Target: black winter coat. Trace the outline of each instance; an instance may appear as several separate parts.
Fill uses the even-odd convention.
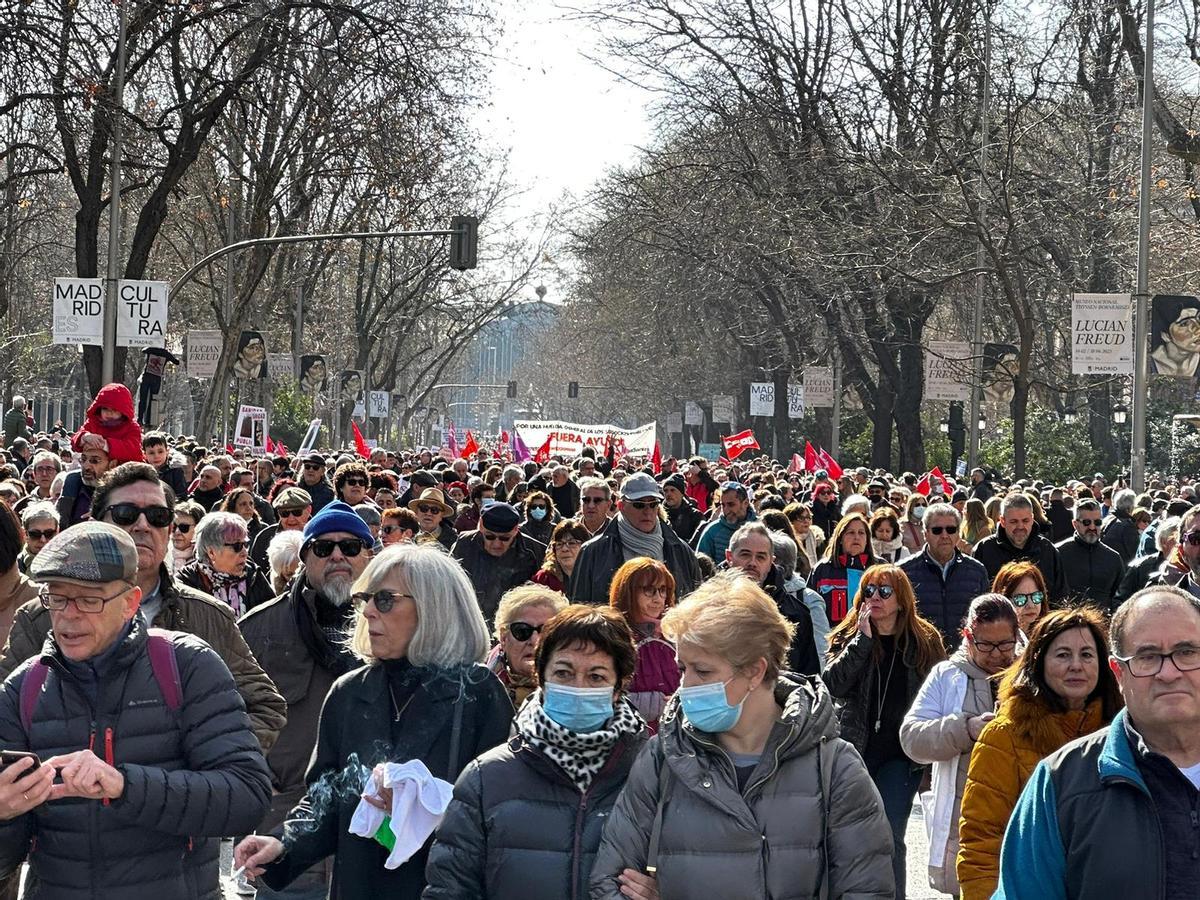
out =
[[[1114,512],[1104,523],[1102,527],[1101,539],[1102,543],[1117,552],[1120,556],[1123,564],[1128,565],[1137,555],[1141,535],[1136,524],[1128,513]]]
[[[1088,544],[1076,535],[1055,545],[1062,563],[1071,596],[1084,599],[1109,611],[1115,609],[1114,598],[1126,568],[1117,552],[1100,542]]]
[[[288,817],[282,837],[289,850],[266,869],[263,879],[267,886],[280,891],[317,861],[334,856],[330,900],[418,900],[425,885],[424,873],[429,843],[396,870],[383,868],[389,852],[376,841],[349,834],[349,825],[367,776],[360,767],[370,768],[379,763],[421,759],[435,776],[454,783],[467,762],[507,740],[514,712],[503,684],[482,665],[469,666],[462,684],[456,674],[423,669],[423,680],[403,709],[401,721],[395,724],[386,663],[361,667],[336,680],[321,712],[317,746],[306,776],[308,792]],[[463,716],[458,760],[450,761],[450,732],[461,689]]]
[[[455,786],[454,797],[431,848],[426,873],[429,883],[422,896],[424,900],[588,900],[588,882],[604,826],[646,736],[622,735],[614,745],[607,761],[584,795],[555,763],[529,745],[519,734],[504,745],[494,748],[469,764]]]
[[[611,582],[617,570],[625,561],[620,538],[618,518],[614,517],[603,529],[585,543],[581,549],[567,586],[567,596],[573,603],[589,603],[595,605],[608,605]],[[695,553],[683,542],[669,525],[662,524],[664,562],[675,580],[677,602],[699,586],[702,579]]]
[[[490,628],[500,601],[505,591],[529,581],[541,567],[545,559],[546,549],[545,545],[519,532],[504,554],[499,557],[489,555],[483,547],[480,531],[470,531],[462,534],[452,548],[451,555],[460,562],[471,581],[481,610]]]
[[[704,518],[693,500],[685,496],[682,503],[677,508],[665,507],[669,523],[681,540],[690,543],[692,539],[698,532]]]
[[[335,499],[333,488],[327,480],[323,479],[312,485],[306,484],[301,477],[298,486],[308,492],[312,501],[312,514],[316,515],[323,507]]]
[[[1164,556],[1158,552],[1135,559],[1127,568],[1114,597],[1114,606],[1118,606],[1134,594],[1149,584],[1151,579],[1159,570],[1165,562]]]
[[[1047,517],[1051,524],[1051,540],[1056,543],[1075,534],[1072,522],[1072,513],[1061,500],[1058,501],[1051,501],[1049,506],[1046,510]]]
[[[939,628],[947,648],[957,647],[961,641],[960,627],[971,602],[975,597],[990,591],[990,580],[982,563],[955,550],[947,575],[943,576],[941,566],[929,555],[928,548],[904,560],[899,566],[910,579],[917,602],[917,609],[921,616]]]
[[[1011,561],[1032,561],[1042,573],[1052,602],[1060,602],[1067,597],[1069,590],[1062,564],[1054,545],[1051,541],[1037,533],[1032,533],[1023,548],[1017,548],[1011,543],[1002,525],[998,526],[996,533],[979,542],[974,549],[975,558],[985,566],[989,580],[993,581],[1001,568]]]
[[[137,615],[129,631],[100,662],[96,705],[66,666],[52,637],[47,640],[40,657],[50,668],[27,734],[20,717],[20,687],[34,662],[28,660],[6,680],[0,693],[0,748],[35,751],[41,759],[83,749],[94,742],[97,755],[104,759],[106,738],[111,733],[111,759],[125,777],[124,795],[108,804],[80,798],[48,802],[27,814],[0,824],[0,878],[14,871],[27,856],[31,867],[24,897],[48,900],[218,900],[221,895],[218,878],[219,838],[253,831],[267,810],[270,794],[269,772],[230,672],[215,651],[191,635],[170,632],[180,676],[182,703],[177,711],[168,710],[146,652],[147,631]]]
[[[797,627],[788,653],[788,669],[793,672],[806,675],[820,675],[821,661],[817,654],[811,613],[802,598],[786,589],[781,568],[775,564],[762,585],[763,590],[774,600],[782,615]]]

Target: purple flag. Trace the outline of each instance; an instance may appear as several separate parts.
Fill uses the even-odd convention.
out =
[[[448,434],[447,445],[453,458],[459,457],[459,450],[456,432],[455,428],[452,422],[448,422]]]
[[[511,442],[513,458],[515,462],[525,462],[531,459],[532,455],[528,448],[524,443],[514,426]]]

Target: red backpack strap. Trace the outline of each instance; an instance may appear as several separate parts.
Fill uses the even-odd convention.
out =
[[[147,649],[154,677],[159,686],[168,709],[176,711],[180,708],[182,700],[182,686],[175,651],[175,646],[168,632],[162,629],[152,628],[148,630]]]
[[[28,736],[31,726],[33,713],[49,673],[49,666],[39,659],[30,668],[26,673],[22,683],[20,695],[20,716],[23,727]]]

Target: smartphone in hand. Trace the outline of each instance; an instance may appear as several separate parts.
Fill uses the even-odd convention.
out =
[[[37,769],[42,764],[39,758],[35,753],[24,751],[18,751],[0,750],[0,771],[17,762],[22,759],[31,759],[33,764],[27,771],[31,772]]]

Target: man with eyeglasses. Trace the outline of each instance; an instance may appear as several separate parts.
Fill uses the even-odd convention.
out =
[[[251,548],[251,558],[262,571],[269,571],[268,548],[271,540],[281,531],[298,531],[304,528],[313,514],[311,496],[303,489],[292,485],[288,485],[276,491],[271,503],[276,522],[263,529],[256,535]]]
[[[621,564],[636,557],[648,557],[664,563],[675,578],[677,601],[699,586],[702,579],[695,553],[660,516],[663,494],[656,480],[649,473],[637,472],[624,480],[617,515],[599,534],[584,543],[567,584],[567,595],[573,602],[607,606],[612,579]]]
[[[111,524],[93,521],[76,526],[53,539],[35,560],[31,577],[42,586],[39,601],[52,625],[40,657],[6,680],[0,692],[0,748],[35,753],[41,762],[26,758],[0,772],[0,878],[13,874],[28,860],[27,892],[36,896],[150,897],[175,898],[211,896],[218,892],[219,839],[227,833],[253,830],[268,807],[271,781],[261,750],[251,731],[229,670],[216,651],[190,635],[158,631],[151,635],[139,613],[138,550],[129,534]]]
[[[350,590],[370,560],[374,540],[366,523],[347,504],[334,500],[312,517],[304,528],[300,556],[303,567],[285,594],[246,613],[238,623],[250,647],[288,702],[287,723],[267,756],[275,791],[269,815],[258,828],[265,833],[277,827],[305,792],[304,774],[316,743],[318,719],[323,701],[337,678],[361,664],[345,645],[354,616]],[[288,896],[323,896],[329,880],[325,865],[317,865],[289,887]]]
[[[1003,841],[997,898],[1194,897],[1200,880],[1200,855],[1197,851],[1200,808],[1200,599],[1174,587],[1158,586],[1142,589],[1116,611],[1110,627],[1110,663],[1126,705],[1107,728],[1069,744],[1039,763],[1020,796]]]
[[[252,654],[236,624],[229,606],[174,579],[165,565],[175,498],[150,464],[128,462],[113,469],[98,483],[94,499],[96,519],[119,527],[132,538],[137,552],[137,569],[134,580],[141,593],[139,612],[147,625],[196,635],[216,650],[231,671],[255,733],[264,749],[269,748],[286,720],[286,704]],[[37,602],[24,604],[17,612],[0,667],[0,679],[8,675],[24,661],[37,655],[51,629],[50,616]]]
[[[611,490],[607,482],[598,477],[582,478],[579,483],[580,499],[580,512],[575,518],[593,537],[609,525],[611,506]]]
[[[33,458],[28,471],[32,471],[33,483],[29,494],[17,503],[13,511],[21,515],[25,507],[38,501],[52,501],[51,489],[54,481],[62,469],[62,463],[56,455],[49,451],[39,451]]]
[[[1098,500],[1087,499],[1076,502],[1072,523],[1076,534],[1055,545],[1059,556],[1071,596],[1097,605],[1108,612],[1115,608],[1114,598],[1126,568],[1119,553],[1101,542],[1102,511]]]
[[[451,550],[451,555],[460,562],[471,581],[481,610],[490,629],[501,598],[507,590],[529,581],[543,564],[547,546],[520,532],[521,517],[514,507],[506,503],[493,502],[482,510],[478,529],[461,534]]]
[[[308,454],[302,461],[299,486],[309,493],[312,501],[313,514],[319,513],[325,505],[336,499],[332,487],[325,477],[326,469],[326,460],[321,453],[315,451]]]
[[[939,628],[946,646],[952,650],[961,642],[960,626],[973,599],[990,591],[990,580],[984,565],[958,550],[958,539],[961,516],[952,504],[941,502],[928,507],[922,520],[926,545],[920,552],[903,560],[899,565],[911,582],[920,614]]]

